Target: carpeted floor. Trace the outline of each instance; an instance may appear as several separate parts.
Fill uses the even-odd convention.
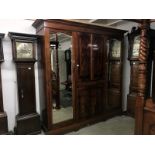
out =
[[[134,133],[134,119],[130,117],[126,116],[117,116],[119,117],[115,117],[103,122],[98,123],[90,126],[88,126],[79,130],[75,132],[72,132],[65,135],[133,135]]]

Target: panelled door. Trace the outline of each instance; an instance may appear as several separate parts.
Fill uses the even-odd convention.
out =
[[[101,114],[104,110],[105,100],[106,102],[105,95],[105,77],[106,73],[105,58],[106,58],[105,51],[104,36],[97,34],[81,33],[77,32],[79,33],[74,33],[73,38],[74,46],[75,44],[74,50],[75,52],[73,58],[73,65],[74,79],[76,84],[75,89],[75,96],[76,114],[76,118],[79,119],[83,119],[91,117],[95,115],[97,115]]]
[[[34,74],[34,64],[32,63],[17,63],[17,70],[18,86],[19,103],[19,114],[22,115],[30,114],[36,111],[35,103],[35,87],[34,81],[35,83]]]

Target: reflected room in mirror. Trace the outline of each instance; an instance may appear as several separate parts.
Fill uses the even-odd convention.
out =
[[[133,48],[132,57],[138,57],[139,56],[140,44],[140,35],[136,36],[135,36],[133,44]]]
[[[72,42],[72,38],[71,34],[63,33],[58,32],[58,33],[53,32],[50,36],[50,41],[51,61],[51,75],[52,83],[51,81],[52,89],[52,93],[51,91],[52,99],[52,103],[51,103],[53,108],[52,112],[53,124],[54,124],[66,121],[72,119],[73,119],[73,115],[72,96],[72,84],[71,65],[71,50]]]

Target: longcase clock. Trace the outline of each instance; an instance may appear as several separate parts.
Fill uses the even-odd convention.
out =
[[[1,68],[0,69],[0,134],[7,134],[8,130],[7,116],[5,110],[4,112],[3,104],[2,89],[1,73]],[[1,64],[4,60],[3,52],[2,41],[2,40],[4,36],[5,35],[0,33],[0,68],[1,66]]]
[[[19,113],[16,117],[16,124],[15,133],[18,134],[35,134],[40,133],[41,129],[40,121],[40,117],[36,110],[35,87],[35,85],[34,65],[36,61],[35,57],[37,41],[37,37],[36,35],[24,34],[10,32],[9,35],[12,41],[12,43],[13,59],[16,65],[17,78],[18,92],[18,107]]]
[[[107,54],[108,52],[108,97],[107,106],[107,110],[120,109],[121,109],[122,103],[122,84],[122,52],[123,48],[122,47],[123,43],[122,41],[122,37],[112,37],[108,39],[107,45],[108,49]]]
[[[136,99],[138,88],[138,74],[139,58],[140,42],[140,30],[139,26],[138,28],[133,27],[130,34],[128,35],[129,41],[129,48],[128,59],[130,62],[130,79],[129,94],[127,96],[127,111],[129,115],[134,116],[135,112],[135,107]]]

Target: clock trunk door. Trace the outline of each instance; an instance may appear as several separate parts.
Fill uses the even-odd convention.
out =
[[[18,63],[17,66],[17,72],[18,84],[18,88],[19,104],[19,114],[22,115],[30,114],[34,112],[35,112],[35,87],[34,70],[33,63],[23,64],[25,63]]]

